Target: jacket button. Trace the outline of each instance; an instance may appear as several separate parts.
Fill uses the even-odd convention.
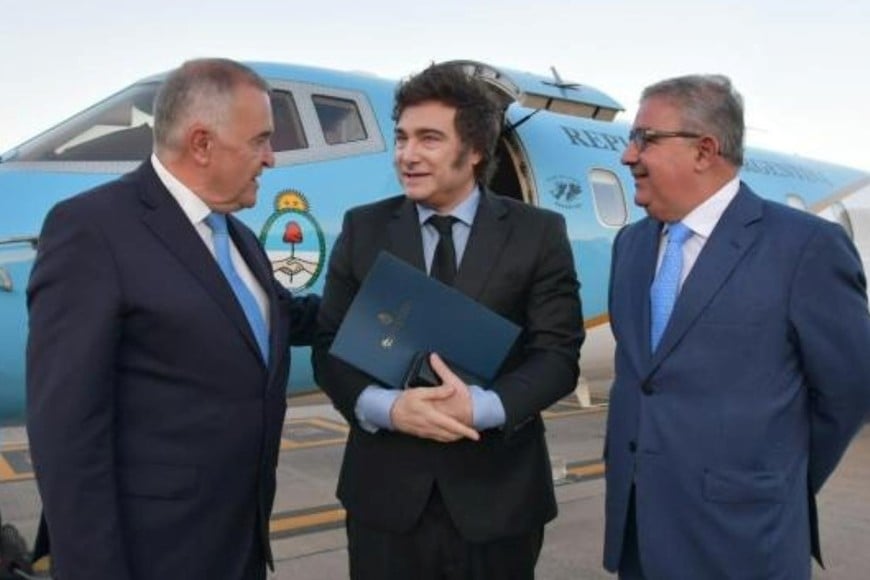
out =
[[[635,453],[637,449],[637,445],[635,441],[631,441],[629,444],[629,450],[631,453]]]

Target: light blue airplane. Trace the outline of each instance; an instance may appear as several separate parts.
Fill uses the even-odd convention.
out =
[[[280,64],[252,63],[273,88],[276,165],[261,176],[258,205],[238,214],[260,237],[272,261],[275,277],[294,292],[321,292],[325,266],[347,208],[401,192],[392,167],[393,152],[391,110],[395,83],[371,75]],[[501,194],[561,212],[566,218],[580,280],[587,329],[608,324],[606,299],[612,239],[620,227],[643,216],[643,210],[633,205],[633,179],[618,160],[627,144],[628,124],[614,121],[622,108],[618,102],[593,87],[562,81],[554,69],[551,78],[461,60],[467,72],[485,78],[506,108],[505,129],[498,148],[499,165],[491,187]],[[27,328],[25,292],[44,216],[56,202],[130,171],[151,153],[152,102],[163,75],[146,78],[3,154],[0,163],[0,421],[21,421],[24,408],[24,357]],[[869,207],[870,173],[794,156],[749,149],[741,176],[754,190],[775,200],[818,213],[841,224],[852,235],[865,258],[870,256]],[[316,389],[306,348],[295,354],[290,382],[293,391]]]

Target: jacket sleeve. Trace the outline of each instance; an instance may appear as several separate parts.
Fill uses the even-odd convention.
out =
[[[504,427],[506,436],[523,427],[543,410],[571,392],[576,386],[579,373],[578,360],[580,347],[585,337],[578,282],[564,218],[560,215],[548,213],[549,221],[545,230],[545,237],[532,268],[531,280],[525,292],[525,322],[522,337],[523,342],[518,364],[497,379],[493,387],[504,404],[506,420]]]
[[[58,576],[68,580],[101,578],[124,579],[130,578],[119,517],[115,457],[115,427],[116,352],[120,336],[121,290],[109,243],[76,200],[58,205],[47,217],[40,238],[38,252],[28,287],[29,333],[26,360],[27,388],[27,425],[32,458],[51,542],[51,557]]]
[[[317,329],[313,347],[312,359],[316,382],[328,395],[337,409],[351,425],[359,424],[355,412],[356,402],[362,392],[371,381],[366,375],[347,364],[333,357],[329,353],[332,343],[344,317],[361,283],[353,269],[354,259],[352,255],[353,241],[353,225],[352,212],[348,212],[344,218],[342,230],[336,241],[330,257],[322,301],[319,309]]]
[[[813,492],[818,492],[841,458],[849,443],[867,417],[870,404],[870,317],[868,313],[865,278],[857,251],[839,226],[822,222],[804,249],[792,286],[789,311],[798,342],[805,382],[809,390],[810,410],[810,485]]]

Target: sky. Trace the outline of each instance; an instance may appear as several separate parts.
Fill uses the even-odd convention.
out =
[[[205,3],[179,0],[89,0],[83,3],[66,0],[0,0],[0,153],[144,76],[170,69],[191,57],[218,56],[244,60],[284,62],[366,72],[394,79],[416,72],[435,60],[468,59],[544,75],[554,66],[563,79],[590,85],[612,96],[627,109],[619,118],[630,122],[636,112],[638,96],[644,87],[663,78],[690,73],[720,73],[729,76],[746,101],[747,143],[870,170],[870,82],[866,62],[866,33],[870,20],[870,2],[847,0],[735,1],[713,0],[439,0],[435,2],[384,0],[329,0],[325,2],[284,0],[211,0]]]

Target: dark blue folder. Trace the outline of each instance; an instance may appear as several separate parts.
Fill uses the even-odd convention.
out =
[[[436,352],[467,381],[483,386],[492,381],[520,332],[520,327],[453,288],[443,284],[383,250],[377,257],[346,314],[333,342],[330,354],[359,369],[387,387],[401,388],[409,368],[416,354],[422,352]]]

